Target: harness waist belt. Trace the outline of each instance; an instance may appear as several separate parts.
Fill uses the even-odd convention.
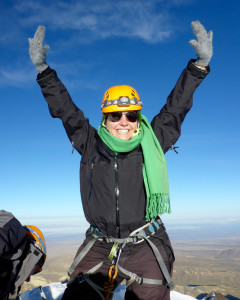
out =
[[[145,238],[149,238],[150,236],[155,234],[160,228],[161,226],[165,231],[165,227],[160,217],[157,217],[156,219],[137,229],[130,234],[129,237],[125,238],[116,238],[109,236],[104,235],[99,229],[93,226],[90,226],[89,230],[92,235],[96,238],[101,241],[106,241],[104,242],[109,243],[113,242],[114,243],[125,244],[130,242],[135,244],[143,242]]]

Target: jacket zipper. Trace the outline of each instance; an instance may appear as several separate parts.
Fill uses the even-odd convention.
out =
[[[94,162],[92,162],[91,164],[90,175],[90,179],[89,177],[90,181],[90,188],[88,200],[92,199],[91,198],[92,188],[92,180],[93,174]]]
[[[115,156],[114,159],[115,178],[115,196],[116,214],[116,235],[119,239],[120,237],[120,220],[119,203],[119,184],[118,179],[119,181],[118,172],[118,165],[117,156]]]

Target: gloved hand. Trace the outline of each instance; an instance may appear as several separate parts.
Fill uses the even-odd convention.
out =
[[[212,40],[213,36],[213,32],[211,31],[207,32],[202,24],[198,21],[195,21],[191,23],[193,31],[197,38],[197,42],[196,40],[190,40],[190,45],[195,49],[197,57],[195,64],[199,66],[208,66],[210,60],[213,54]]]
[[[30,46],[29,51],[30,57],[37,70],[37,71],[41,72],[45,70],[48,66],[46,62],[46,53],[50,47],[47,45],[43,46],[42,44],[45,36],[45,27],[43,26],[38,26],[33,39],[31,38],[29,38],[29,44]]]

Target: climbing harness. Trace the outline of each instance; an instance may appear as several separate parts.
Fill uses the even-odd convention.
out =
[[[81,278],[81,282],[85,281],[96,290],[103,300],[104,299],[100,291],[104,291],[106,296],[105,300],[108,300],[110,295],[114,287],[114,282],[119,270],[130,278],[126,283],[127,288],[134,281],[140,284],[145,284],[166,285],[168,288],[173,289],[174,285],[168,270],[159,251],[152,241],[148,238],[152,236],[161,228],[166,229],[159,216],[157,218],[131,233],[129,237],[125,238],[113,238],[113,237],[104,235],[98,228],[91,226],[87,231],[86,236],[90,235],[93,237],[80,252],[71,265],[68,272],[69,276],[73,273],[76,267],[82,260],[92,247],[96,241],[110,243],[114,243],[107,258],[111,263],[108,274],[108,280],[105,284],[103,289],[90,280],[89,275],[94,273],[105,263],[105,259],[85,273],[77,276],[78,280]],[[119,263],[121,253],[126,244],[130,243],[137,244],[142,242],[146,241],[151,248],[155,256],[159,266],[164,276],[165,280],[160,280],[147,278],[143,278],[134,273],[131,272],[122,267]],[[75,279],[69,281],[68,285],[70,285]]]

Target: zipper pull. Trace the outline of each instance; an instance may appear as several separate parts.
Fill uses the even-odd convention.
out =
[[[114,169],[117,170],[118,169],[117,156],[115,156],[114,161]]]

